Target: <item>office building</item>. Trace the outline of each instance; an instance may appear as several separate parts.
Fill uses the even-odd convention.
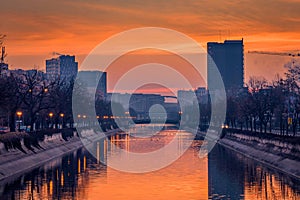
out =
[[[215,89],[221,89],[219,88],[213,88],[218,86],[215,83],[217,82],[215,72],[213,65],[215,64],[221,75],[226,91],[243,87],[244,81],[244,49],[243,40],[225,40],[224,43],[211,42],[207,43],[207,53],[208,51],[207,68],[208,66],[207,73],[208,87],[210,90]]]
[[[75,61],[75,56],[65,55],[60,55],[59,57],[46,60],[46,73],[49,79],[58,79],[62,81],[69,81],[74,78],[76,77],[78,70],[78,62]]]

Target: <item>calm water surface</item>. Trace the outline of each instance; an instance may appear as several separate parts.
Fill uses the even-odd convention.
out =
[[[118,150],[113,149],[111,143],[129,151],[136,152],[143,152],[152,151],[162,146],[170,141],[177,132],[169,130],[163,131],[151,138],[138,138],[125,135],[119,135],[107,140],[95,142],[95,148],[97,152],[97,158],[92,157],[87,150],[83,148],[61,158],[52,161],[32,171],[12,180],[8,180],[0,183],[0,199],[76,199],[80,200],[87,199],[126,199],[130,200],[151,199],[175,199],[173,200],[211,199],[300,199],[300,182],[277,172],[266,168],[250,159],[217,145],[207,157],[200,159],[197,154],[203,141],[194,141],[191,147],[175,162],[169,166],[158,171],[141,174],[135,174],[122,172],[115,170],[100,163],[99,160],[113,154],[118,154]],[[178,145],[184,145],[193,138],[187,132],[180,132],[181,136],[178,141]]]

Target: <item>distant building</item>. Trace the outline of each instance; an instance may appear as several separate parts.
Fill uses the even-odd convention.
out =
[[[196,97],[195,94],[193,90],[178,90],[177,93],[178,101],[179,103],[181,108],[182,108],[193,105],[193,103],[197,102],[196,101]]]
[[[198,87],[197,89],[193,90],[178,90],[177,94],[178,98],[178,102],[180,103],[181,108],[188,106],[192,106],[193,104],[198,102],[201,103],[207,103],[208,101],[208,92],[206,88],[204,87]]]
[[[118,103],[122,105],[124,109],[128,108],[131,95],[132,94],[126,93],[125,94],[119,93],[107,93],[106,99],[107,101],[111,101],[115,103]],[[124,111],[129,111],[128,109]]]
[[[179,122],[180,120],[180,116],[179,112],[181,111],[180,108],[179,104],[177,103],[167,103],[165,102],[163,106],[165,109],[167,116],[167,122]]]
[[[62,55],[57,58],[53,58],[48,60],[46,60],[46,73],[48,77],[48,78],[55,79],[59,79],[62,81],[67,81],[71,79],[76,77],[78,70],[78,62],[75,61],[75,56],[66,55]]]
[[[225,40],[224,43],[210,42],[207,43],[207,49],[208,55],[207,64],[208,70],[207,68],[208,78],[207,76],[208,84],[210,89],[221,89],[219,88],[211,88],[215,86],[213,84],[216,80],[215,73],[213,67],[213,61],[218,69],[220,73],[223,80],[226,91],[238,88],[242,88],[244,83],[244,49],[243,40]]]
[[[93,92],[94,88],[98,87],[97,88],[96,91],[97,97],[98,97],[102,99],[106,99],[107,95],[107,74],[106,72],[98,71],[79,71],[78,74],[78,78],[82,81],[89,92]],[[98,80],[100,81],[97,81]]]
[[[178,103],[169,103],[165,102],[165,96],[158,94],[151,94],[135,93],[131,94],[127,93],[123,94],[119,93],[108,93],[106,100],[121,104],[123,107],[125,112],[130,114],[132,116],[135,123],[147,123],[151,122],[156,123],[161,122],[162,116],[166,114],[166,123],[177,123],[180,118],[179,113],[180,109]],[[155,105],[160,105],[164,108],[165,112],[159,112],[156,110],[152,110],[152,114],[150,117],[150,108]]]
[[[149,94],[135,93],[133,94],[132,94],[129,102],[130,108],[135,113],[138,115],[148,115],[149,110],[152,105],[158,104],[163,105],[164,103],[164,97],[158,94]]]

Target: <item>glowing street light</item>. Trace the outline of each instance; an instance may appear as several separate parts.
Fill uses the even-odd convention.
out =
[[[21,111],[17,111],[16,113],[18,117],[19,121],[18,120],[19,124],[18,130],[20,133],[21,127],[21,117],[23,113]]]
[[[63,128],[64,118],[63,120],[64,116],[64,113],[60,113],[61,121],[62,121],[61,126],[61,128]]]
[[[20,111],[19,111],[16,113],[19,118],[21,117],[23,113]]]
[[[49,114],[51,125],[52,129],[53,127],[53,125],[52,118],[54,114],[51,112]]]

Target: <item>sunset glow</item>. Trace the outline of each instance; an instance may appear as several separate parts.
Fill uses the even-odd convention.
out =
[[[247,0],[242,3],[236,0],[232,1],[196,1],[192,0],[184,1],[177,0],[172,2],[142,1],[95,1],[91,0],[85,1],[41,1],[33,0],[25,1],[13,0],[2,2],[1,7],[1,14],[3,19],[0,26],[1,33],[7,35],[5,43],[8,54],[7,60],[11,68],[30,68],[37,67],[44,70],[45,66],[44,62],[46,58],[53,57],[52,52],[58,52],[64,54],[75,54],[80,64],[88,53],[99,43],[113,35],[129,29],[148,26],[170,28],[188,35],[205,47],[208,41],[221,41],[225,39],[239,39],[244,38],[245,52],[249,50],[280,51],[299,51],[300,41],[299,20],[300,0],[281,0],[271,1]],[[246,79],[251,75],[262,75],[271,80],[275,73],[267,73],[263,69],[273,65],[269,71],[277,69],[282,73],[282,64],[291,59],[286,57],[275,58],[277,66],[273,67],[274,59],[266,55],[246,55],[246,61],[245,65]]]

